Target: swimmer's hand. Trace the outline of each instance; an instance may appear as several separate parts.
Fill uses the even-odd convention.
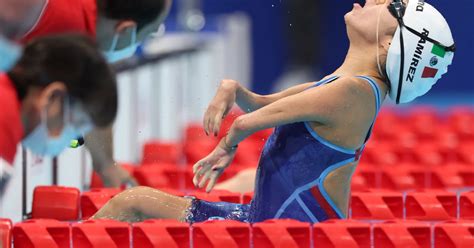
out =
[[[223,80],[220,85],[215,96],[209,105],[203,119],[203,126],[207,135],[213,133],[215,137],[218,135],[222,121],[231,109],[236,101],[236,92],[238,85],[237,81],[231,80]]]
[[[225,144],[224,137],[217,146],[208,156],[201,160],[196,163],[193,167],[193,171],[194,175],[193,180],[194,185],[198,188],[203,188],[207,183],[206,192],[209,193],[213,189],[218,179],[224,171],[231,163],[234,158],[237,149],[228,148]]]

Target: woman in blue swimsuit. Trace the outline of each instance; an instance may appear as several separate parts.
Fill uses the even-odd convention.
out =
[[[345,17],[350,46],[345,61],[336,71],[319,82],[302,84],[272,95],[258,95],[246,89],[234,80],[223,80],[204,117],[204,129],[207,134],[217,134],[223,118],[235,103],[247,113],[237,118],[228,133],[220,142],[213,152],[194,165],[194,184],[199,188],[206,188],[207,192],[211,191],[220,175],[231,163],[240,142],[253,133],[263,129],[275,127],[274,133],[269,137],[260,158],[255,184],[255,194],[251,204],[214,203],[201,200],[173,196],[152,188],[138,187],[125,191],[108,202],[93,218],[110,218],[125,221],[140,221],[147,218],[170,218],[190,222],[198,222],[213,218],[231,219],[248,222],[257,222],[274,218],[290,218],[313,223],[333,218],[347,218],[350,193],[350,182],[383,101],[388,94],[397,103],[408,102],[426,93],[446,71],[453,58],[454,44],[449,27],[440,13],[430,5],[421,0],[400,1],[367,0],[364,7],[357,4]]]

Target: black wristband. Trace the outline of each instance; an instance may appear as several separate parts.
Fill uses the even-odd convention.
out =
[[[226,150],[233,151],[237,149],[238,148],[238,144],[234,146],[229,146],[226,141],[227,137],[227,134],[223,139],[224,147],[225,145]]]

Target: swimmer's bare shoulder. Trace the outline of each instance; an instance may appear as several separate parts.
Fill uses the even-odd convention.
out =
[[[355,121],[369,119],[374,115],[375,108],[369,108],[373,111],[367,111],[369,106],[374,106],[375,98],[373,91],[368,83],[362,79],[351,76],[342,76],[332,83],[313,88],[308,90],[309,92],[314,91],[313,95],[318,97],[320,99],[314,100],[320,104],[315,105],[315,114],[327,116],[325,124],[332,125],[336,125],[339,123],[346,123],[352,119]]]

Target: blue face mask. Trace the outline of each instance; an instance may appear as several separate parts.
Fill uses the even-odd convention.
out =
[[[131,41],[129,46],[119,50],[116,50],[117,44],[121,34],[117,33],[115,34],[110,48],[109,51],[105,51],[104,54],[106,58],[109,63],[114,63],[116,62],[130,57],[133,56],[139,45],[136,40],[137,34],[137,28],[138,27],[134,26],[131,35]]]
[[[46,109],[42,114],[41,123],[22,141],[22,145],[30,150],[35,154],[41,156],[48,156],[53,157],[57,156],[66,148],[70,146],[70,142],[74,139],[81,135],[83,135],[92,129],[88,126],[81,131],[69,122],[67,120],[66,116],[70,115],[69,114],[69,106],[67,103],[64,115],[64,125],[63,129],[61,133],[58,137],[50,137],[47,125]]]
[[[21,55],[21,47],[1,37],[0,38],[0,72],[4,72],[10,70],[20,57]]]

